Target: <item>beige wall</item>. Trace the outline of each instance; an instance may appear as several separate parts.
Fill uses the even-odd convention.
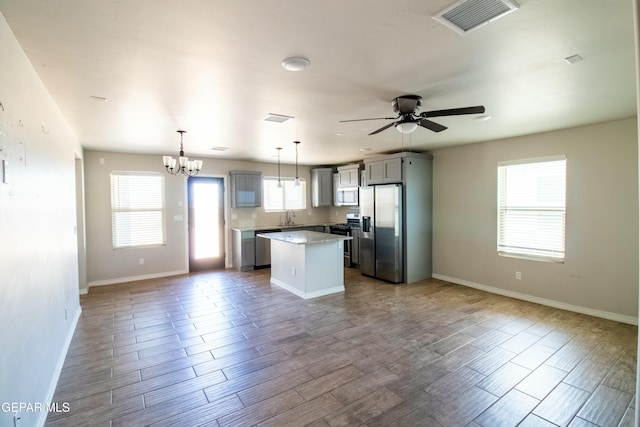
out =
[[[80,312],[79,298],[77,241],[75,233],[76,219],[75,176],[74,158],[82,151],[76,139],[0,13],[0,104],[0,148],[0,159],[9,160],[9,184],[0,183],[0,343],[0,402],[44,403],[51,400],[60,370]],[[23,412],[21,426],[43,425],[46,412]],[[13,414],[0,410],[0,425],[13,425]]]
[[[638,313],[638,153],[636,119],[613,122],[504,140],[438,150],[434,152],[434,221],[433,261],[435,275],[473,286],[490,288],[495,291],[625,321],[633,322]],[[497,161],[551,156],[566,153],[567,166],[566,262],[562,264],[539,262],[498,256],[496,251]],[[515,271],[522,272],[522,280],[515,280]]]
[[[140,155],[92,151],[86,150],[84,159],[85,173],[86,206],[87,278],[88,286],[112,283],[144,277],[156,277],[187,272],[186,222],[173,220],[178,215],[186,219],[186,177],[165,175],[167,234],[167,245],[158,247],[112,250],[110,195],[110,174],[112,170],[147,171],[164,171],[160,155]],[[229,230],[234,227],[277,226],[282,222],[281,213],[265,213],[263,208],[244,208],[240,209],[227,209],[227,237],[226,242],[227,266],[231,266],[231,242]],[[299,166],[299,176],[307,180],[307,210],[296,211],[295,224],[314,224],[332,222],[344,222],[348,208],[311,208],[309,167]],[[264,176],[277,176],[277,164],[211,159],[204,159],[204,166],[200,176],[217,176],[225,178],[225,185],[228,189],[228,171],[233,170],[261,170]],[[281,165],[282,176],[295,176],[293,165]],[[229,192],[226,190],[225,203],[229,207]],[[139,258],[144,258],[144,265],[140,265]]]

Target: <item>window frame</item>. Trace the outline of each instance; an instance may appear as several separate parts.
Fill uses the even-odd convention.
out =
[[[524,159],[498,162],[497,173],[497,228],[496,232],[497,244],[497,252],[499,256],[525,259],[545,262],[564,263],[566,259],[566,249],[567,183],[567,155],[545,157]],[[536,200],[530,206],[524,207],[511,204],[505,199],[508,185],[506,170],[511,166],[517,166],[548,163],[563,161],[564,174],[562,179],[564,186],[562,190],[555,192],[544,192],[542,198],[550,198],[562,196],[562,205],[534,206],[539,202],[540,194],[536,192]],[[558,226],[558,214],[561,218],[561,236],[555,235],[556,247],[552,244],[542,247],[535,247],[522,245],[521,249],[517,249],[506,241],[505,232],[508,212],[529,215],[529,220],[534,220],[537,224],[543,219],[555,221],[553,224],[538,228],[535,230],[552,232],[553,226]],[[533,176],[538,179],[536,183],[536,190],[540,190],[540,180],[543,174]],[[515,218],[511,222],[511,226],[517,225]],[[556,246],[561,243],[561,250]]]
[[[132,171],[112,170],[110,174],[111,221],[112,233],[112,250],[166,246],[167,243],[166,222],[165,177],[163,173],[146,171]],[[123,237],[118,238],[118,233],[125,233],[120,225],[125,218],[117,219],[128,214],[134,214],[134,218],[129,220],[130,223],[136,221],[135,215],[140,213],[160,213],[159,218],[152,221],[152,225],[155,227],[153,232],[161,234],[160,239],[139,243],[122,243]],[[116,195],[123,191],[130,191],[131,182],[127,184],[119,181],[128,177],[155,177],[160,181],[142,191],[147,192],[154,187],[159,185],[158,193],[151,201],[147,201],[147,206],[135,205],[133,206],[127,205],[126,197]],[[128,235],[129,242],[137,240]],[[114,187],[115,183],[114,180],[117,180],[118,189]],[[148,206],[149,202],[154,206]],[[124,236],[125,241],[128,236]]]
[[[294,186],[295,181],[295,177],[281,177],[279,178],[283,185],[281,191],[283,192],[282,199],[283,206],[274,207],[270,206],[271,198],[267,193],[272,185],[278,181],[278,177],[268,176],[263,176],[263,184],[262,188],[263,194],[263,208],[265,212],[284,212],[288,210],[299,211],[306,210],[307,206],[307,183],[305,179],[299,178],[300,185],[302,193],[300,196],[299,201],[303,204],[295,206],[287,206],[287,198],[286,196],[287,188]]]

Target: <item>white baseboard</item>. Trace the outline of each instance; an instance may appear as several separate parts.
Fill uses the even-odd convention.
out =
[[[67,332],[67,336],[61,352],[58,359],[54,372],[50,381],[46,396],[45,402],[50,404],[53,403],[53,399],[59,378],[71,343],[75,331],[82,311],[81,307],[79,305],[76,314],[72,320],[69,330]],[[36,423],[37,426],[44,426],[45,424],[48,413],[47,411],[41,411]]]
[[[126,277],[111,279],[95,281],[88,282],[87,288],[80,289],[80,294],[86,294],[89,288],[96,286],[102,286],[123,283],[150,279],[166,277],[185,274],[189,272],[186,270],[179,270],[177,271],[164,272],[144,275]]]
[[[638,318],[590,308],[586,307],[573,305],[558,301],[538,297],[481,284],[462,279],[435,273],[431,277],[438,279],[465,286],[513,298],[543,305],[574,312],[633,325],[638,325]]]
[[[309,299],[345,291],[344,286],[337,286],[316,291],[310,292],[303,292],[296,288],[289,285],[282,281],[272,277],[269,282],[288,291],[304,299]]]

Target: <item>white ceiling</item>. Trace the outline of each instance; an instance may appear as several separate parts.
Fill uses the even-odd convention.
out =
[[[519,10],[462,36],[431,18],[452,0],[253,0],[0,0],[0,10],[83,146],[92,149],[177,155],[180,129],[185,129],[185,151],[188,156],[274,161],[278,145],[285,163],[295,158],[293,140],[300,139],[300,164],[339,164],[361,159],[367,155],[411,147],[421,151],[636,116],[635,71],[632,0],[519,0]],[[366,134],[388,123],[384,120],[340,124],[339,120],[395,116],[389,101],[405,93],[423,96],[422,111],[481,105],[493,119],[479,122],[473,115],[432,119],[450,128],[438,134],[422,128],[405,137],[392,127],[372,137]],[[282,59],[296,55],[306,56],[312,63],[304,72],[289,72],[281,67]],[[269,112],[296,117],[282,124],[263,121]],[[585,60],[570,66],[563,59],[579,53]],[[221,146],[229,148],[224,153],[210,148]],[[96,101],[92,96],[108,98],[108,102]]]

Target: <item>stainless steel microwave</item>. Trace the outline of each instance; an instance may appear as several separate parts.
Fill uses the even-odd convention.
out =
[[[335,206],[356,206],[359,204],[359,200],[358,196],[359,192],[359,187],[342,187],[336,189],[336,197]]]

